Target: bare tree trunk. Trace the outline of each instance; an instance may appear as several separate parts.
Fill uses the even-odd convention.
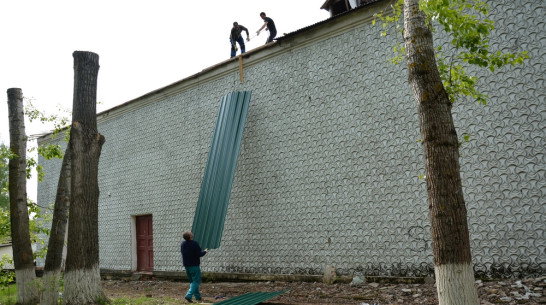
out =
[[[97,80],[99,66],[97,53],[75,51],[73,55],[74,59],[74,94],[72,124],[69,145],[72,150],[71,185],[71,196],[69,212],[68,243],[66,266],[64,279],[65,285],[63,300],[63,304],[95,304],[107,300],[101,285],[99,261],[98,226],[98,201],[99,197],[98,176],[98,164],[104,139],[102,135],[98,133],[96,119],[96,102]]]
[[[421,133],[425,159],[426,176],[436,280],[439,304],[446,305],[456,304],[467,305],[479,304],[474,278],[470,247],[466,208],[463,196],[459,162],[458,141],[451,111],[452,105],[443,86],[436,63],[431,30],[425,24],[425,15],[419,9],[419,0],[404,0],[404,37],[409,75],[409,80],[418,110]]]
[[[63,160],[59,177],[56,197],[48,247],[44,270],[44,274],[42,278],[42,286],[41,305],[58,305],[59,293],[60,276],[62,270],[63,256],[66,234],[66,230],[70,200],[71,155],[72,153],[70,146],[67,146]]]
[[[12,238],[14,266],[17,285],[18,304],[36,304],[38,300],[38,287],[36,282],[35,269],[29,231],[29,220],[27,204],[26,181],[26,143],[27,139],[25,133],[23,102],[23,97],[22,90],[18,88],[10,88],[7,92],[8,98],[10,141],[10,150],[17,156],[9,161],[9,185],[10,207],[11,234]]]

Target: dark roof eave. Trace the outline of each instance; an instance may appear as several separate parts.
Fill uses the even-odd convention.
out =
[[[320,8],[321,9],[329,10],[327,8],[327,7],[331,1],[332,0],[326,0]]]
[[[293,32],[291,32],[283,36],[279,37],[274,40],[278,41],[282,41],[283,40],[291,37],[302,32],[310,30],[316,27],[332,20],[340,18],[346,15],[363,9],[368,7],[369,6],[379,2],[385,1],[387,0],[376,0],[360,6],[329,18],[311,25],[297,30]],[[330,2],[332,0],[327,0],[323,6]],[[321,9],[323,8],[322,6]]]

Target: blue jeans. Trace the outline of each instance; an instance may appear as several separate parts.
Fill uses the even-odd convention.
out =
[[[241,54],[245,53],[245,45],[244,40],[242,36],[242,34],[236,41],[239,45],[241,50]],[[236,53],[236,51],[234,47],[235,46],[232,40],[232,38],[230,38],[231,52],[231,57],[235,57]]]
[[[199,290],[199,286],[201,282],[201,273],[200,266],[185,266],[186,274],[190,283],[190,287],[186,295],[186,298],[192,299],[192,295],[193,297],[194,295],[197,300],[201,299],[201,296]]]

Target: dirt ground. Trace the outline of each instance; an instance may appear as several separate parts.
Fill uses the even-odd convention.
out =
[[[438,304],[434,284],[392,284],[364,283],[358,286],[347,284],[332,284],[297,282],[245,282],[241,283],[215,282],[204,282],[200,288],[203,299],[202,304],[209,304],[227,299],[250,292],[270,292],[288,290],[290,291],[262,303],[271,305],[298,304],[312,305],[325,304],[355,304],[359,305],[386,304]],[[477,281],[477,286],[481,304],[546,304],[546,298],[543,294],[543,290],[546,285],[546,276],[542,278],[485,282]],[[135,297],[163,298],[167,297],[181,300],[179,304],[185,304],[184,295],[189,287],[187,282],[155,281],[103,281],[104,290],[110,298]]]

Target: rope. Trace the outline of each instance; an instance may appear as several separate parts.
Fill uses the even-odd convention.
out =
[[[256,34],[252,35],[250,38],[249,36],[249,40],[247,41],[249,41],[258,36],[258,34]],[[260,31],[260,32],[261,33],[263,30]]]

